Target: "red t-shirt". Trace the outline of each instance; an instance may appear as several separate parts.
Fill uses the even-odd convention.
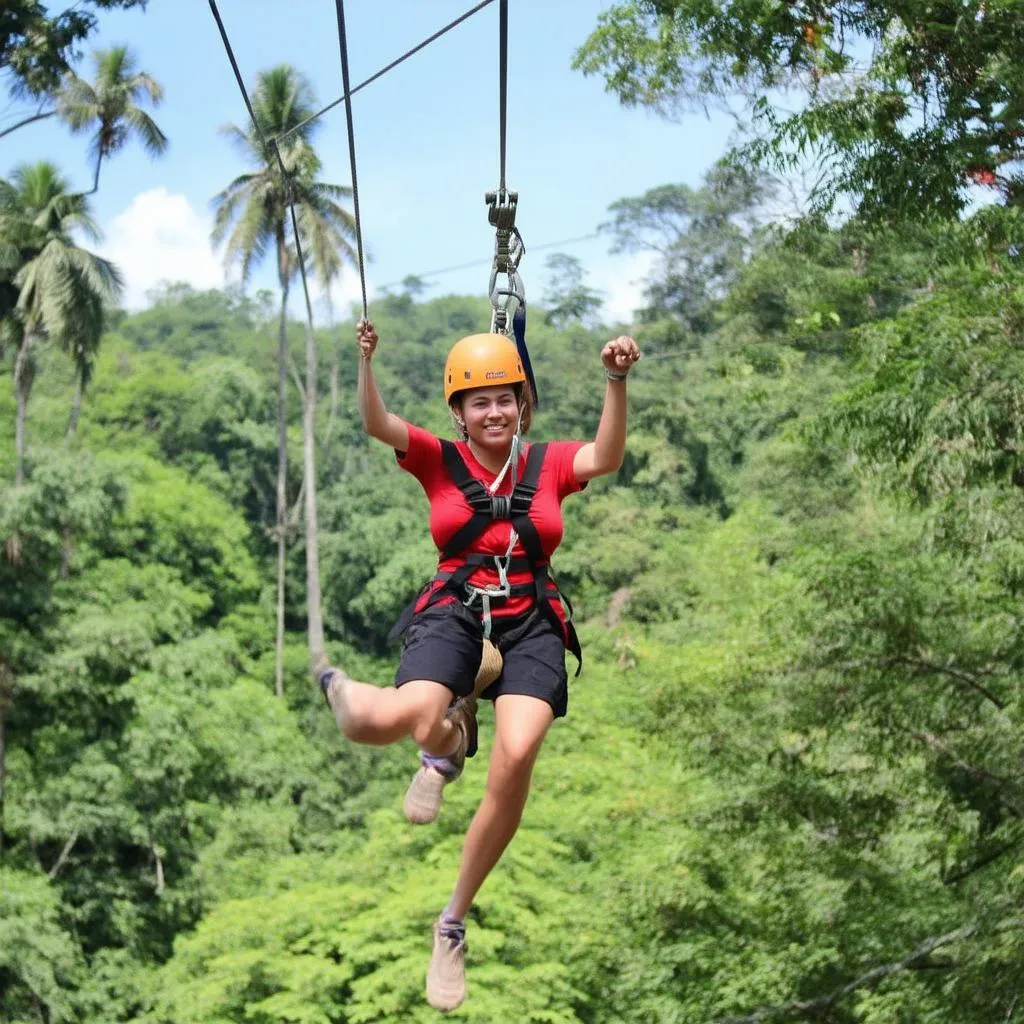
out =
[[[419,427],[407,423],[409,435],[408,451],[395,453],[399,464],[419,480],[430,502],[430,526],[432,538],[440,551],[473,514],[461,490],[453,483],[444,466],[439,438]],[[585,487],[574,477],[573,462],[576,454],[585,442],[557,441],[548,443],[529,517],[536,528],[544,555],[549,559],[563,538],[563,526],[560,506],[563,498]],[[509,520],[495,520],[467,549],[474,553],[505,556],[512,529]],[[494,602],[491,615],[496,618],[523,614],[533,606],[534,597],[528,594]],[[456,445],[471,475],[489,488],[496,476],[477,461],[466,442],[458,441]],[[481,565],[469,578],[469,582],[477,587],[498,586],[499,578],[496,568]],[[462,564],[459,558],[439,561],[438,572],[452,572]],[[511,472],[507,474],[495,494],[511,494]],[[509,574],[510,583],[532,582],[530,573]],[[512,553],[513,557],[526,558],[526,552],[518,539]],[[518,478],[525,472],[528,445],[520,459]],[[555,602],[556,609],[562,615],[561,602]]]

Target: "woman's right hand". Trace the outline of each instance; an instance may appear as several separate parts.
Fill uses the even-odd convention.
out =
[[[376,331],[371,321],[367,320],[360,320],[357,324],[357,339],[361,352],[362,359],[369,361],[375,351],[379,339]]]

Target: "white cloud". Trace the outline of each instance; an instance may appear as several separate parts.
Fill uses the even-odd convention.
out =
[[[643,305],[643,295],[645,280],[649,275],[654,262],[654,255],[650,253],[641,253],[628,256],[611,256],[604,260],[587,264],[586,285],[601,292],[604,303],[601,311],[602,319],[608,323],[632,323],[634,310]]]
[[[220,261],[210,248],[210,219],[197,212],[184,195],[169,192],[164,186],[137,194],[127,208],[113,219],[106,232],[106,240],[98,250],[118,266],[125,278],[124,306],[135,311],[148,305],[147,292],[165,282],[185,282],[198,289],[217,288],[224,286],[224,273]]]
[[[361,288],[358,268],[346,265],[337,281],[332,284],[331,299],[334,321],[340,320],[352,315],[361,316],[362,305]],[[322,326],[328,323],[328,311],[325,294],[316,278],[309,277],[310,298],[316,326]],[[301,285],[294,293],[299,295],[299,304],[292,312],[293,317],[305,316],[305,312],[301,295]],[[377,290],[371,281],[367,278],[366,285],[368,304],[377,296]]]

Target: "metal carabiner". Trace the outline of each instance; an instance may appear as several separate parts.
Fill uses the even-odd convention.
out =
[[[492,269],[489,287],[489,296],[492,307],[492,318],[491,333],[509,334],[512,319],[516,311],[525,301],[525,290],[518,272],[514,269],[507,273],[507,286],[501,287],[498,283],[498,270]]]
[[[485,193],[485,200],[488,205],[488,222],[496,228],[495,248],[488,290],[492,309],[491,332],[508,335],[515,312],[525,300],[522,282],[518,275],[517,268],[525,252],[525,245],[515,223],[519,193],[502,189]],[[508,281],[499,286],[498,275],[506,275]]]

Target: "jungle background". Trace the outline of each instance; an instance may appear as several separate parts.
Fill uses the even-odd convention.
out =
[[[470,914],[469,999],[453,1016],[481,1022],[1012,1022],[1024,1018],[1024,622],[1024,153],[1024,21],[1019,0],[705,4],[696,0],[618,3],[580,35],[579,71],[602,76],[623,101],[671,117],[690,104],[746,103],[748,131],[698,188],[670,183],[614,203],[602,228],[612,245],[656,254],[634,322],[606,324],[582,263],[567,253],[549,256],[550,288],[530,310],[529,342],[542,392],[535,437],[591,437],[603,394],[598,350],[612,333],[632,332],[645,353],[630,379],[630,435],[624,467],[565,503],[566,537],[554,569],[574,603],[587,661],[539,761],[525,823]],[[58,167],[22,161],[0,186],[0,740],[0,1020],[7,1022],[362,1022],[435,1020],[421,995],[432,921],[452,885],[462,834],[482,792],[490,710],[483,710],[482,748],[431,827],[409,827],[399,805],[416,760],[411,744],[376,750],[344,743],[308,672],[319,618],[328,653],[353,676],[388,686],[395,659],[385,633],[433,564],[422,493],[359,428],[353,316],[311,331],[305,324],[282,179],[246,124],[251,169],[221,193],[215,244],[243,269],[274,259],[280,293],[166,287],[142,313],[118,309],[119,270],[90,251],[89,193],[72,192]],[[94,191],[119,146],[138,140],[159,153],[159,86],[123,51],[75,63],[101,9],[135,0],[94,0],[58,17],[34,0],[15,0],[0,23],[0,62],[12,87],[94,139]],[[437,388],[448,343],[488,323],[485,297],[426,297],[413,276],[370,306],[382,340],[375,368],[389,408],[442,434],[450,428]],[[312,273],[327,283],[352,267],[349,191],[321,182],[312,128],[284,151]],[[296,123],[311,102],[294,67],[266,70],[252,88],[265,130]]]

